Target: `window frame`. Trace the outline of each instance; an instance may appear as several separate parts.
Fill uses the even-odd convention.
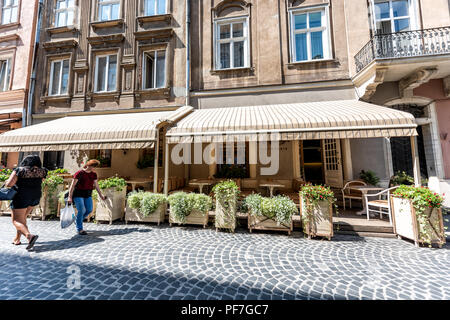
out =
[[[250,50],[251,37],[250,33],[250,20],[248,15],[243,16],[228,18],[219,18],[214,20],[214,70],[228,70],[245,69],[250,68],[250,63],[251,59]],[[230,30],[230,39],[220,39],[220,27],[223,25],[232,25],[238,23],[243,23],[243,27],[244,37],[234,38],[232,35],[233,31],[231,26]],[[244,66],[238,67],[234,67],[234,42],[240,42],[244,40]],[[230,68],[222,68],[220,61],[220,52],[221,54],[220,45],[220,44],[224,43],[230,43]]]
[[[67,7],[63,9],[58,9],[58,3],[61,2],[66,2],[66,3],[71,0],[55,0],[54,15],[54,26],[55,28],[59,28],[68,27],[76,25],[78,17],[77,16],[77,11],[78,13],[77,6],[77,0],[73,0],[74,4],[74,6],[69,8]],[[62,12],[66,12],[66,17],[65,21],[66,20],[64,25],[58,25],[59,20],[58,18],[58,14]],[[73,13],[73,16],[72,23],[68,25],[68,17],[67,13],[70,11],[74,12]]]
[[[0,18],[0,26],[6,25],[17,24],[19,23],[20,13],[21,4],[21,0],[17,0],[17,6],[10,6],[5,8],[7,8],[11,9],[11,13],[12,11],[12,8],[17,7],[17,14],[15,18],[15,21],[11,21],[11,14],[10,15],[10,20],[8,23],[4,23],[3,18],[3,14],[5,7],[4,6],[5,4],[5,0],[1,0],[1,4],[0,11],[1,11]]]
[[[69,94],[71,70],[70,65],[70,61],[71,61],[69,57],[65,57],[67,58],[54,59],[50,61],[50,72],[49,79],[48,96],[54,97],[61,96],[65,96]],[[58,88],[58,93],[56,94],[52,94],[52,90],[54,78],[53,77],[54,66],[57,62],[61,62],[60,71],[60,78]],[[63,93],[61,91],[63,77],[61,76],[63,75],[64,61],[68,61],[69,67],[68,73],[67,92]]]
[[[290,47],[290,59],[291,63],[308,63],[332,60],[334,56],[332,44],[332,39],[331,28],[332,26],[329,11],[329,3],[299,8],[293,8],[289,9]],[[311,36],[310,36],[312,32],[317,32],[322,30],[323,54],[323,59],[312,59]],[[296,48],[295,34],[307,33],[307,48],[308,60],[296,60],[297,55]],[[295,30],[295,15],[299,14],[307,14],[307,28],[302,30]],[[309,28],[309,14],[319,12],[320,12],[322,25],[319,27]]]
[[[395,32],[395,25],[393,22],[396,20],[400,20],[408,18],[410,26],[410,31],[414,30],[418,28],[417,15],[418,12],[417,7],[417,1],[413,0],[408,0],[408,16],[394,17],[393,12],[392,2],[397,0],[370,0],[370,4],[372,7],[371,13],[372,15],[373,33],[375,35],[381,35],[377,31],[377,21],[391,21],[391,33],[397,33],[402,31]],[[389,16],[391,17],[377,20],[376,15],[375,8],[375,4],[382,2],[389,2]]]
[[[151,1],[149,0],[142,0],[142,16],[145,17],[150,17],[155,16],[168,14],[169,12],[169,0],[164,0],[165,2],[165,12],[161,14],[159,13],[157,13],[158,5],[158,0],[155,0],[155,13],[157,14],[151,15],[147,15],[147,1]]]
[[[95,75],[94,84],[94,93],[107,93],[116,92],[118,91],[119,69],[119,58],[118,53],[114,53],[110,54],[99,54],[95,55],[95,68],[94,77]],[[106,74],[105,83],[106,90],[104,91],[99,91],[98,88],[98,73],[99,59],[103,57],[107,57],[107,65],[106,63],[107,70]],[[116,82],[115,89],[110,91],[107,90],[109,83],[109,73],[110,57],[112,56],[116,56],[117,60],[116,61]]]
[[[0,57],[0,61],[5,61],[6,63],[6,67],[7,73],[5,76],[5,78],[4,83],[0,83],[0,92],[4,92],[11,91],[12,75],[12,65],[13,67],[12,57],[7,56],[5,57]],[[1,78],[1,64],[0,66],[0,80]]]
[[[97,2],[96,11],[96,19],[93,19],[98,22],[102,22],[113,21],[121,19],[122,13],[121,15],[122,5],[122,0],[96,0]],[[109,11],[110,17],[109,15],[109,19],[105,20],[102,20],[101,16],[101,12],[100,8],[103,6],[108,6],[113,7],[111,6],[115,4],[119,4],[118,15],[118,17],[114,19],[111,18],[112,10]]]
[[[167,53],[167,49],[147,49],[149,50],[144,50],[142,53],[142,80],[141,89],[144,91],[154,90],[166,88],[168,87],[168,72]],[[147,62],[146,55],[150,53],[154,51],[156,57],[154,65],[156,66],[158,60],[157,57],[157,53],[160,52],[164,52],[165,57],[164,74],[164,85],[161,87],[156,87],[150,88],[146,87]],[[156,81],[157,71],[154,67],[153,81],[156,86]]]

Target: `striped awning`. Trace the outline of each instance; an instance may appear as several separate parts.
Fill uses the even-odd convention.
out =
[[[165,122],[170,123],[192,111],[193,107],[183,107],[173,111],[150,112],[78,116],[69,116],[55,120],[15,130],[0,135],[0,152],[58,151],[73,150],[121,149],[152,148],[157,138],[157,132],[159,125]]]
[[[336,101],[275,105],[267,105],[243,107],[232,107],[198,110],[180,121],[169,130],[166,135],[169,143],[216,142],[248,141],[299,140],[354,138],[366,138],[412,136],[417,135],[416,129],[417,125],[413,116],[408,113],[355,100]]]

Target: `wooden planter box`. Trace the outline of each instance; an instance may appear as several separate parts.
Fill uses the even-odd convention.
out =
[[[103,190],[103,194],[108,198],[104,201],[100,199],[98,201],[95,216],[96,221],[107,221],[111,224],[115,220],[124,218],[125,211],[126,193],[126,187],[121,191],[117,191],[116,188],[111,188]]]
[[[170,210],[169,219],[170,226],[175,223],[180,225],[184,224],[191,225],[203,225],[204,229],[208,225],[209,215],[207,211],[204,215],[201,211],[195,210],[194,210],[186,217],[186,221],[185,223],[181,223],[181,222],[175,220],[172,213],[172,210]]]
[[[416,212],[412,202],[410,199],[405,199],[397,197],[391,196],[391,200],[392,216],[394,232],[399,239],[406,238],[414,241],[415,245],[418,247],[420,243],[425,243],[424,240],[420,236],[420,226],[417,220]],[[430,230],[433,236],[431,240],[432,244],[437,244],[441,248],[446,243],[445,228],[444,230],[442,211],[441,209],[432,208],[428,208],[425,213],[427,214],[428,218],[427,230]],[[438,226],[438,229],[432,226]]]
[[[54,214],[56,217],[59,213],[58,208],[59,203],[58,198],[59,193],[63,191],[63,185],[58,185],[55,191],[50,195],[47,188],[43,188],[42,196],[39,204],[32,212],[32,218],[38,218],[44,221],[46,217]]]
[[[293,223],[292,218],[289,225],[284,225],[282,224],[278,225],[277,221],[274,220],[270,218],[263,216],[256,216],[254,215],[250,212],[248,215],[248,226],[250,233],[254,230],[261,230],[282,231],[287,231],[289,236],[293,230]]]
[[[310,218],[312,220],[305,223],[303,217],[307,215],[306,209],[308,200],[300,196],[300,214],[302,222],[303,228],[303,232],[308,235],[308,238],[319,236],[326,237],[330,241],[334,234],[333,227],[333,212],[332,203],[329,201],[323,201],[319,202]]]
[[[1,216],[5,214],[11,215],[12,214],[12,210],[10,208],[10,201],[0,201],[0,216]]]
[[[236,228],[236,212],[237,202],[235,198],[232,204],[231,203],[230,209],[225,209],[220,202],[216,200],[215,221],[216,232],[219,229],[230,229],[234,234],[234,232]]]
[[[127,204],[126,208],[125,221],[127,224],[129,221],[136,222],[148,222],[155,223],[159,224],[165,221],[165,216],[167,209],[167,203],[164,203],[159,206],[152,214],[146,217],[144,217],[142,213],[141,214],[139,210],[130,208]]]

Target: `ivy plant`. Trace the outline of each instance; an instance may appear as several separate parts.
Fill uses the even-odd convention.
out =
[[[186,217],[190,215],[194,209],[200,212],[205,216],[212,206],[212,198],[204,194],[187,193],[183,192],[178,192],[169,196],[168,199],[172,216],[175,222],[180,223],[186,223]]]
[[[101,180],[98,182],[100,189],[104,190],[105,189],[114,188],[118,191],[121,191],[125,189],[127,185],[126,180],[122,178],[115,176],[116,177],[112,177],[102,180]]]
[[[218,206],[216,204],[216,214],[220,214],[223,220],[224,225],[222,227],[226,226],[230,227],[235,224],[236,214],[237,200],[240,192],[239,188],[236,183],[232,179],[227,181],[223,181],[215,185],[212,190],[215,196],[216,201]],[[218,211],[219,206],[222,210]]]
[[[259,194],[253,194],[245,198],[245,205],[248,209],[251,215],[256,216],[263,216],[271,219],[277,222],[278,225],[290,225],[292,220],[292,216],[297,212],[297,207],[293,201],[288,197],[279,195],[279,196],[268,198],[264,197]]]
[[[158,194],[147,192],[137,191],[139,192],[133,192],[129,194],[128,199],[128,204],[130,208],[138,210],[144,217],[146,217],[152,214],[163,204],[167,203],[167,197],[162,194]]]
[[[57,210],[58,195],[56,193],[58,186],[63,184],[65,180],[61,177],[57,175],[53,175],[49,174],[42,182],[42,189],[47,191],[47,199],[50,211],[54,214]]]
[[[443,197],[427,188],[428,187],[420,187],[401,185],[393,192],[393,196],[411,200],[414,207],[419,229],[419,235],[422,241],[431,245],[433,234],[441,235],[439,221],[431,221],[428,209],[437,209],[441,208],[443,201]]]

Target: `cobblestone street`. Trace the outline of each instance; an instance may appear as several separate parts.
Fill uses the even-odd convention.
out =
[[[235,234],[217,233],[212,229],[143,225],[106,225],[86,224],[87,236],[76,236],[73,225],[67,230],[61,230],[58,221],[31,221],[30,230],[40,236],[34,250],[30,253],[25,250],[26,244],[16,247],[11,244],[15,231],[8,217],[0,217],[0,299],[234,299],[450,299],[450,247],[449,242],[443,249],[415,248],[412,243],[395,239],[365,238],[338,235],[331,242],[318,240],[307,241],[299,231],[289,237],[283,234],[258,232],[251,234],[242,229]],[[81,270],[80,288],[69,289],[72,270]]]

